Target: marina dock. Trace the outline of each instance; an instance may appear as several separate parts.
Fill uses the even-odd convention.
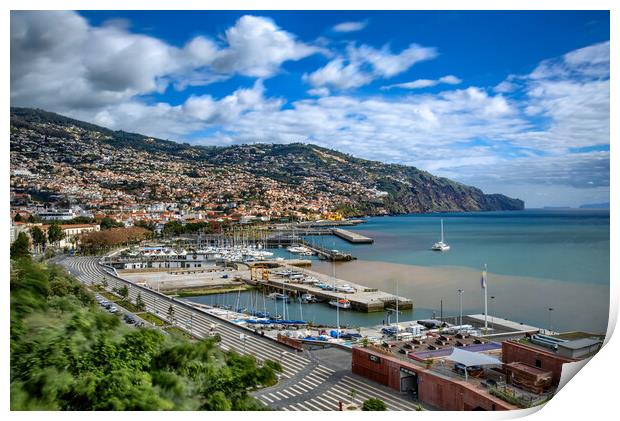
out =
[[[372,288],[305,269],[283,265],[281,269],[290,269],[315,278],[327,284],[339,286],[348,285],[354,288],[357,292],[349,293],[323,290],[311,284],[296,283],[285,277],[278,275],[274,270],[270,270],[269,275],[269,281],[244,279],[242,280],[253,285],[262,286],[267,288],[276,292],[285,292],[293,296],[298,296],[305,293],[311,294],[328,301],[345,298],[351,302],[351,309],[356,311],[367,312],[379,312],[383,311],[387,308],[395,308],[398,300],[398,308],[404,310],[411,309],[413,306],[412,300]]]
[[[335,228],[331,230],[333,234],[351,243],[358,244],[369,244],[374,242],[373,239],[362,235],[358,233],[343,229]]]
[[[308,267],[312,265],[312,261],[308,259],[286,259],[283,263],[283,261],[274,260],[270,259],[251,262],[243,263],[249,267],[258,266],[262,266],[266,265],[269,267],[276,267],[280,266],[284,263],[291,266],[302,267]]]
[[[334,261],[349,261],[357,259],[349,253],[343,252],[337,250],[333,250],[313,244],[305,240],[301,239],[297,242],[303,245],[317,254],[320,259]]]

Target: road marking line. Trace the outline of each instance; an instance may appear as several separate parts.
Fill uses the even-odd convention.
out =
[[[313,409],[308,409],[311,410],[322,411],[324,410],[320,408],[316,405],[311,402],[313,401],[306,401],[303,403],[311,408],[315,408]]]
[[[400,408],[402,410],[414,410],[414,408],[409,406],[411,404],[406,401],[400,400],[366,384],[360,382],[356,383],[349,380],[344,376],[340,383],[344,383],[342,386],[344,387],[346,385],[350,387],[356,388],[360,394],[364,394],[367,396],[375,398],[375,397],[379,397],[386,401],[386,404]]]
[[[274,394],[278,394],[276,395],[281,396],[281,398],[286,400],[287,399],[290,397],[288,396],[281,391],[277,391],[279,392],[274,392]]]
[[[308,376],[304,376],[302,380],[299,381],[301,382],[305,382],[309,383],[314,387],[316,387],[320,385],[322,383],[319,381],[308,378]]]
[[[305,390],[297,385],[291,385],[293,386],[289,386],[289,389],[297,393],[295,394],[298,395],[303,395],[309,392],[306,390]]]
[[[329,409],[329,410],[333,410],[338,407],[338,403],[337,399],[336,402],[333,402],[327,398],[323,395],[321,396],[317,396],[314,398],[316,402],[317,400],[326,404]]]
[[[316,368],[316,370],[322,371],[327,373],[329,375],[333,374],[335,371],[327,367],[320,365],[319,364]]]
[[[300,403],[299,403],[294,404],[302,409],[302,410],[307,411],[311,411],[311,409],[307,408],[304,404]]]

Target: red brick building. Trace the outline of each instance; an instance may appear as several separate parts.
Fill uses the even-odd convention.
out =
[[[354,347],[352,353],[352,369],[354,373],[403,393],[411,393],[419,400],[427,404],[442,410],[509,410],[518,408],[490,394],[485,390],[465,381],[443,375],[430,369],[424,368],[412,362],[405,361],[393,356],[382,353],[369,348]]]
[[[555,386],[559,383],[562,371],[562,365],[565,363],[578,361],[577,360],[563,357],[537,346],[510,340],[502,342],[502,359],[505,364],[516,362],[525,363],[544,370],[551,371],[553,375],[552,382]]]

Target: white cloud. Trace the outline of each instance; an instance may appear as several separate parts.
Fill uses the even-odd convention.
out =
[[[77,110],[69,113],[72,117],[81,118],[114,129],[124,129],[158,137],[178,139],[185,135],[216,125],[221,126],[234,125],[237,120],[242,119],[244,114],[250,111],[269,113],[279,110],[283,104],[283,100],[264,97],[265,90],[262,81],[258,80],[251,88],[239,88],[232,93],[220,99],[214,98],[210,95],[190,96],[182,105],[172,106],[166,103],[146,104],[136,101],[132,101],[117,105],[105,107],[93,115],[89,111]]]
[[[534,130],[514,135],[511,139],[514,143],[522,146],[535,148],[554,153],[562,153],[572,148],[580,148],[595,145],[609,144],[610,133],[609,124],[609,42],[604,42],[570,52],[559,58],[543,61],[531,74],[520,77],[518,89],[525,94],[524,111],[530,117],[547,120],[545,130]],[[512,78],[514,84],[518,78]]]
[[[308,82],[313,86],[318,87],[331,87],[337,89],[346,89],[355,88],[370,83],[373,79],[372,75],[362,71],[357,65],[352,63],[346,64],[342,58],[338,58],[331,61],[323,67],[308,75],[304,74],[303,79]]]
[[[343,22],[334,26],[331,30],[338,32],[354,32],[359,31],[363,29],[367,26],[368,22],[369,21],[360,21],[358,22]]]
[[[407,48],[397,54],[392,54],[388,46],[385,46],[379,50],[366,45],[362,45],[358,48],[351,46],[349,48],[349,56],[353,62],[366,62],[371,64],[375,74],[387,78],[392,77],[405,71],[418,62],[434,59],[438,54],[435,48],[431,47],[424,47],[414,43]]]
[[[398,54],[393,54],[387,45],[379,50],[366,45],[356,46],[352,44],[346,48],[346,57],[340,56],[332,60],[323,67],[318,69],[312,73],[304,75],[303,79],[315,87],[329,87],[337,89],[347,89],[356,88],[370,83],[377,78],[390,78],[407,70],[416,63],[434,58],[438,55],[436,49],[431,47],[424,47],[417,44],[412,44]]]
[[[454,75],[448,75],[435,80],[429,79],[420,79],[410,82],[388,85],[381,88],[382,90],[386,90],[394,88],[411,89],[419,89],[429,87],[433,87],[439,84],[452,84],[450,85],[460,84],[462,81]]]
[[[507,80],[501,82],[493,88],[496,93],[510,93],[514,91],[517,88],[515,84]]]
[[[310,89],[307,91],[309,95],[316,96],[320,96],[320,97],[324,96],[328,96],[330,95],[330,91],[328,88],[322,87],[320,88],[316,88]]]
[[[234,26],[226,30],[225,37],[228,48],[219,51],[212,63],[213,70],[222,73],[239,73],[244,75],[263,78],[271,76],[277,72],[279,68],[285,61],[301,59],[321,51],[317,48],[297,41],[293,35],[279,28],[274,22],[267,18],[251,16],[242,16]]]
[[[178,90],[190,85],[205,84],[224,79],[236,74],[264,78],[277,74],[283,62],[300,59],[317,52],[319,48],[297,41],[293,35],[279,28],[269,19],[252,16],[244,16],[225,32],[221,45],[204,37],[195,37],[180,49],[153,37],[129,32],[126,25],[108,24],[98,27],[92,26],[77,13],[49,11],[21,11],[11,13],[11,101],[13,105],[35,106],[62,112],[85,108],[94,108],[121,104],[139,95],[161,92],[172,82]]]

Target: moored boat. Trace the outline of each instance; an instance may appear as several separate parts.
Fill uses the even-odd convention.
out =
[[[335,300],[329,301],[329,305],[342,309],[347,309],[351,308],[351,304],[349,300],[345,299],[337,299],[339,300]]]
[[[267,296],[270,298],[278,300],[283,300],[287,302],[291,299],[288,296],[288,295],[280,293],[272,293]]]
[[[444,234],[443,223],[443,219],[441,219],[441,240],[433,245],[431,249],[434,251],[446,251],[450,250],[450,246],[444,242]]]

